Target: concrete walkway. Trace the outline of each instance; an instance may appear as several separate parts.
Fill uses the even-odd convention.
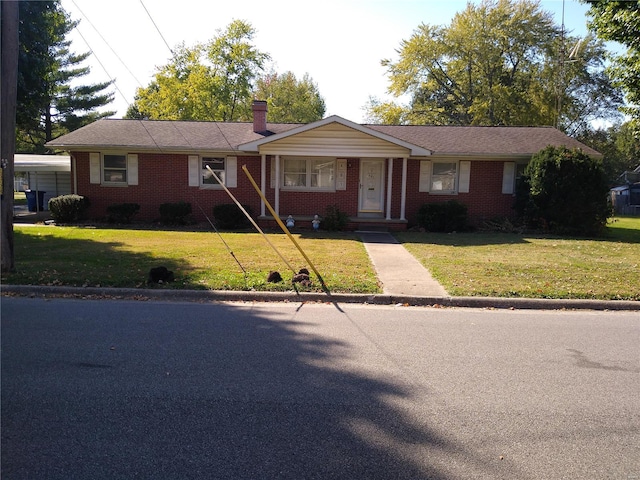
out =
[[[360,237],[375,268],[383,289],[384,294],[402,296],[437,297],[448,297],[447,291],[431,276],[429,271],[390,234],[382,232],[356,232]]]

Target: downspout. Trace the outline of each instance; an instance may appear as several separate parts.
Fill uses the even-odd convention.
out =
[[[275,158],[275,186],[274,209],[278,218],[280,214],[279,206],[280,200],[279,196],[280,194],[280,155],[276,155]]]
[[[387,189],[386,213],[386,220],[391,220],[391,205],[392,185],[393,163],[393,158],[388,158]]]
[[[401,197],[401,205],[400,220],[405,221],[406,209],[406,193],[407,171],[407,158],[404,156],[402,166],[402,174]]]
[[[77,181],[77,161],[75,156],[71,157],[72,161],[73,179],[73,193],[77,195],[78,194]]]
[[[262,194],[266,196],[266,155],[262,153],[261,160],[261,188]],[[266,212],[265,208],[265,204],[261,197],[260,212],[260,217],[264,217]]]

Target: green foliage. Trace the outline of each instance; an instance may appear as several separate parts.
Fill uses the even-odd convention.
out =
[[[348,215],[345,212],[341,211],[337,205],[328,205],[325,210],[325,213],[321,220],[321,228],[328,231],[341,231],[347,226],[349,219]]]
[[[148,87],[138,89],[135,102],[127,112],[127,118],[137,118],[144,117],[156,120],[203,120],[228,122],[251,119],[251,104],[253,83],[269,58],[269,55],[260,51],[251,43],[256,31],[249,23],[235,19],[224,32],[218,29],[218,35],[205,44],[198,44],[190,48],[183,45],[177,47],[170,63],[158,69],[153,82]]]
[[[391,101],[383,102],[375,97],[370,96],[364,110],[367,112],[366,123],[374,124],[393,125],[401,125],[410,123],[410,111]]]
[[[279,75],[274,72],[265,75],[257,80],[254,94],[254,98],[267,101],[269,121],[277,123],[310,123],[322,119],[326,110],[326,105],[318,90],[317,86],[306,73],[300,82],[291,71]]]
[[[450,200],[446,202],[423,204],[419,209],[417,215],[417,222],[419,227],[431,232],[444,232],[463,231],[468,229],[467,206],[455,200]]]
[[[164,203],[159,206],[160,218],[160,222],[165,225],[184,225],[188,223],[188,218],[192,212],[192,207],[190,203],[184,202],[179,202],[175,203]]]
[[[553,147],[549,146],[533,156],[525,171],[529,187],[528,198],[520,201],[525,209],[525,216],[537,226],[558,234],[592,235],[601,233],[605,226],[610,212],[607,200],[607,195],[609,188],[601,161],[592,158],[578,150],[570,150],[564,147]],[[525,192],[519,191],[518,196]]]
[[[46,153],[45,142],[115,112],[96,112],[97,109],[111,103],[114,94],[103,92],[111,85],[112,81],[89,85],[78,84],[78,80],[89,73],[89,68],[80,66],[90,53],[76,54],[70,51],[70,43],[65,38],[77,23],[71,20],[58,1],[23,1],[18,3],[20,8],[18,80],[16,128],[16,151],[31,153]]]
[[[72,223],[81,220],[84,216],[86,210],[89,205],[89,201],[86,197],[73,194],[69,195],[65,195],[52,198],[48,201],[48,208],[54,220],[58,223]]]
[[[232,204],[218,204],[213,207],[213,214],[217,228],[230,230],[245,227],[249,222],[247,218],[238,206],[234,203]],[[252,216],[252,209],[247,205],[243,205],[243,208]]]
[[[269,121],[280,123],[309,123],[323,118],[326,110],[325,102],[308,73],[299,81],[291,71],[280,75],[274,72],[260,76],[270,56],[256,48],[252,43],[256,30],[246,21],[235,20],[206,44],[197,44],[192,47],[181,45],[176,48],[173,58],[167,65],[159,68],[151,84],[145,88],[138,89],[134,104],[129,107],[125,118],[165,120],[240,121],[252,121],[251,105],[254,98],[268,101]]]
[[[595,130],[590,129],[580,133],[576,138],[583,143],[603,154],[603,166],[607,180],[611,186],[619,185],[622,180],[620,178],[623,173],[627,171],[632,171],[637,167],[640,162],[640,141],[634,133],[632,123],[628,122],[621,125],[614,125],[607,128],[603,128]]]
[[[628,48],[624,54],[611,56],[613,61],[609,71],[616,85],[621,86],[626,95],[627,105],[622,110],[631,116],[636,136],[640,135],[640,3],[633,1],[586,0],[590,7],[589,14],[592,18],[589,28],[597,34],[600,39],[619,42]]]
[[[394,103],[382,103],[374,99],[369,101],[368,116],[376,123],[397,123],[455,125],[558,125],[566,131],[578,129],[593,118],[604,118],[617,113],[615,108],[621,100],[603,72],[604,46],[590,38],[584,39],[579,50],[580,60],[573,62],[561,62],[563,47],[559,26],[555,25],[551,14],[540,9],[539,2],[528,0],[485,0],[480,2],[468,2],[466,9],[456,15],[449,26],[420,25],[409,39],[401,43],[398,60],[383,59],[390,81],[389,92],[397,97],[410,96],[409,106],[401,107]],[[574,46],[579,38],[567,38],[566,44]]]
[[[122,203],[120,204],[115,204],[107,206],[108,221],[111,223],[123,223],[127,224],[131,222],[132,217],[140,211],[140,205],[136,203]]]

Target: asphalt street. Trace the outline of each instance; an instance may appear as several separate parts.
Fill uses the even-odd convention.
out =
[[[2,479],[562,479],[640,479],[640,313],[634,312],[467,309],[318,303],[182,302],[60,299],[1,297]]]

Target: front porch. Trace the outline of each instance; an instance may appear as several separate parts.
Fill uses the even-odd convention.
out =
[[[387,232],[401,232],[407,230],[407,220],[395,219],[373,218],[349,217],[345,230],[350,231],[364,231]],[[312,231],[312,221],[314,217],[301,215],[302,216],[294,216],[295,226],[289,231]],[[257,218],[257,223],[261,228],[278,230],[279,226],[273,216],[261,215]],[[287,216],[280,216],[280,220],[284,223],[286,223]]]

